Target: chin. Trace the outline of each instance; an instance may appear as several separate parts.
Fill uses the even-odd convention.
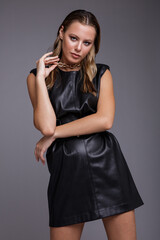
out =
[[[75,59],[72,59],[68,60],[68,63],[71,64],[77,64],[81,62],[81,60],[80,59],[74,60]]]

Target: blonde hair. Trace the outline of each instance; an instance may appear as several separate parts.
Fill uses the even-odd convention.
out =
[[[75,21],[79,21],[80,23],[94,27],[96,31],[96,35],[93,46],[87,55],[81,62],[81,67],[80,71],[81,73],[81,77],[84,76],[83,85],[82,91],[86,93],[87,92],[93,93],[95,95],[96,90],[92,82],[93,79],[96,75],[97,71],[97,67],[95,61],[95,57],[99,50],[100,44],[100,27],[96,18],[92,13],[84,10],[76,10],[67,15],[67,16],[62,23],[59,28],[57,32],[57,37],[54,43],[53,48],[53,56],[54,56],[58,55],[60,59],[62,55],[62,40],[61,40],[59,35],[59,31],[62,25],[64,26],[64,33],[70,25],[71,24]],[[52,88],[54,84],[56,77],[59,72],[58,68],[56,67],[49,75],[46,79],[46,85],[48,89]]]

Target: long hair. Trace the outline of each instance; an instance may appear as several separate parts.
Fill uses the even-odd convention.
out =
[[[57,32],[57,37],[54,43],[53,48],[53,56],[54,56],[58,55],[60,59],[62,56],[62,41],[59,36],[59,31],[62,25],[64,26],[64,33],[70,25],[75,21],[77,21],[83,24],[91,26],[95,28],[96,32],[94,43],[91,49],[87,55],[82,61],[81,64],[81,68],[80,70],[81,74],[84,78],[83,83],[83,87],[82,91],[85,92],[89,91],[91,93],[96,92],[96,90],[92,82],[92,81],[95,76],[97,72],[97,67],[95,61],[95,57],[99,50],[100,44],[100,27],[98,22],[96,18],[92,13],[85,10],[75,10],[68,14],[60,26]],[[56,67],[54,70],[50,72],[49,76],[46,79],[46,84],[48,89],[50,89],[54,84],[58,70]]]

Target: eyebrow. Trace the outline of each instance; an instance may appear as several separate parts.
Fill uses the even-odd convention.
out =
[[[74,35],[75,36],[79,39],[79,38],[76,34],[72,33],[70,33],[70,35]],[[87,41],[93,42],[92,41],[94,40],[88,39],[84,40]]]

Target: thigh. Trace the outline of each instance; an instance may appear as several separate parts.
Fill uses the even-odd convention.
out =
[[[61,227],[50,227],[50,240],[80,240],[80,239],[84,225],[86,223],[77,223],[79,224],[75,224]]]
[[[128,240],[128,239],[132,240],[136,240],[136,227],[135,216],[135,212],[136,211],[132,210],[130,211],[112,216],[107,217],[102,219],[105,229],[107,234],[108,240]]]

